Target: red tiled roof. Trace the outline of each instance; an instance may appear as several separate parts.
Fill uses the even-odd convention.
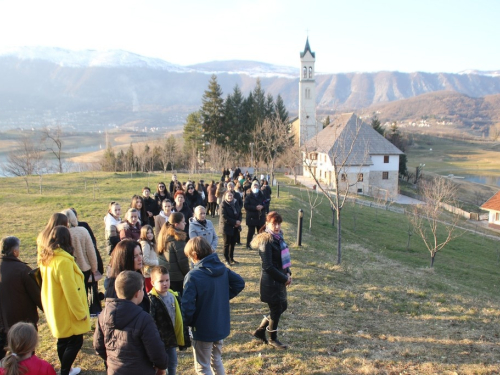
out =
[[[494,210],[496,211],[500,211],[500,191],[494,195],[487,201],[481,206],[481,208],[486,209]]]

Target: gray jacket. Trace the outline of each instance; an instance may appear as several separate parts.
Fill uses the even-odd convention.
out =
[[[211,246],[214,251],[216,250],[218,242],[218,238],[213,225],[211,221],[207,220],[205,225],[203,225],[196,220],[197,219],[193,217],[189,219],[189,238],[192,238],[200,236],[206,239]]]

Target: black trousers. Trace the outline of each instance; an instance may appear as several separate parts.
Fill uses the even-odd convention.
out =
[[[215,215],[216,207],[217,203],[215,202],[208,202],[207,212],[206,213],[207,215],[211,215],[213,218]]]
[[[67,338],[59,338],[57,341],[57,350],[59,359],[61,363],[61,368],[60,375],[69,375],[72,365],[75,359],[83,344],[83,335],[74,335]]]
[[[269,330],[271,334],[271,339],[276,339],[278,326],[281,315],[286,311],[287,307],[287,300],[283,301],[277,300],[279,301],[273,302],[268,304],[270,310],[268,331]]]
[[[223,233],[224,249],[224,256],[225,260],[229,263],[230,261],[234,259],[235,240],[236,240],[235,236],[233,235],[228,235],[225,233]]]
[[[246,246],[249,247],[250,247],[250,243],[255,233],[258,232],[259,229],[258,226],[253,226],[249,225],[248,227],[247,240]]]

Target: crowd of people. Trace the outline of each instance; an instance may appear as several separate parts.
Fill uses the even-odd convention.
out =
[[[258,250],[261,259],[260,300],[268,305],[269,311],[253,334],[255,338],[278,349],[288,348],[278,338],[278,325],[281,315],[287,308],[287,287],[292,283],[290,254],[281,230],[282,216],[275,211],[270,211],[271,189],[263,175],[260,180],[237,168],[223,170],[220,182],[189,181],[181,183],[174,174],[169,186],[161,181],[152,197],[150,187],[143,187],[141,195],[134,195],[126,212],[117,201],[110,202],[104,221],[106,249],[111,259],[105,268],[92,230],[87,223],[78,221],[76,211],[71,208],[53,214],[37,239],[37,269],[33,270],[20,260],[21,244],[17,237],[9,236],[1,239],[0,278],[0,355],[3,359],[0,374],[17,375],[20,368],[28,368],[30,373],[55,374],[53,368],[34,355],[37,342],[38,309],[43,310],[52,335],[56,338],[61,375],[76,375],[82,370],[73,364],[83,344],[83,335],[91,329],[90,317],[98,314],[91,307],[96,301],[97,282],[104,276],[105,302],[95,327],[93,346],[96,352],[103,360],[109,374],[176,374],[177,352],[192,346],[196,374],[225,374],[222,358],[222,343],[230,332],[230,316],[229,301],[244,289],[246,281],[230,267],[240,264],[235,258],[235,246],[241,243],[240,235],[244,215],[248,229],[245,248]],[[222,239],[223,262],[218,256],[219,235]],[[219,215],[219,232],[209,219]],[[19,346],[23,340],[29,343]]]

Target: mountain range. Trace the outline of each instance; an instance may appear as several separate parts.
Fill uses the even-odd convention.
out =
[[[188,113],[197,110],[211,75],[216,74],[225,97],[237,84],[245,96],[253,89],[258,77],[264,90],[274,96],[281,95],[291,115],[297,114],[299,68],[278,66],[254,61],[216,61],[188,66],[176,65],[160,59],[146,57],[124,51],[72,51],[56,48],[25,47],[0,51],[0,129],[35,127],[58,124],[78,130],[102,130],[108,128],[178,128],[182,126]],[[390,72],[316,73],[317,112],[367,109],[385,103],[390,105],[426,94],[445,91],[471,99],[500,94],[500,71],[467,71],[459,73]],[[429,100],[437,106],[442,105],[438,96]],[[374,107],[379,113],[382,107]]]

